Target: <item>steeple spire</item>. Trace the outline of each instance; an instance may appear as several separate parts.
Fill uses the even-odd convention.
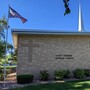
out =
[[[79,0],[79,19],[78,26],[78,30],[79,32],[84,31],[84,26],[82,14],[81,1],[82,0]]]

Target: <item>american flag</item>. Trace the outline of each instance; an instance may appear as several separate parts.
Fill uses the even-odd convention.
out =
[[[11,18],[20,18],[22,22],[23,23],[24,23],[28,20],[19,14],[19,13],[9,6],[9,13],[8,17]]]

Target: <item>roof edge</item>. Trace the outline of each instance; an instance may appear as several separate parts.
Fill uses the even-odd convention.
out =
[[[66,31],[59,31],[51,30],[53,31],[49,30],[45,30],[33,29],[11,29],[13,34],[18,34],[16,35],[21,34],[37,34],[41,35],[39,34],[46,35],[90,35],[90,32],[83,32],[85,31],[81,32],[77,32],[79,31],[74,32]]]

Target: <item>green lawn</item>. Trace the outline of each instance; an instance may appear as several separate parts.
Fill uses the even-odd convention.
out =
[[[32,85],[25,87],[21,88],[11,89],[12,90],[90,90],[90,81],[83,81],[79,82],[79,81],[74,82],[76,81],[72,82],[58,83],[46,84],[36,85]]]

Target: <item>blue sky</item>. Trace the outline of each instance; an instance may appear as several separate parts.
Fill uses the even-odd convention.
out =
[[[23,0],[0,0],[1,1],[0,6],[0,17],[2,17],[4,15],[8,16],[8,4],[10,4],[10,6],[20,14],[27,19],[29,20],[24,24],[20,21],[20,19],[15,18],[9,19],[9,25],[10,25],[8,41],[11,42],[12,42],[11,29],[11,28],[26,29],[33,29],[48,30],[65,31],[78,31],[78,6],[79,0],[70,0],[70,5],[69,5],[71,9],[71,13],[68,15],[64,16],[64,11],[65,9],[63,4],[63,0],[25,0],[27,1]],[[90,8],[88,8],[90,5],[90,0],[81,0],[82,8],[83,19],[84,23],[85,31],[90,31]]]

